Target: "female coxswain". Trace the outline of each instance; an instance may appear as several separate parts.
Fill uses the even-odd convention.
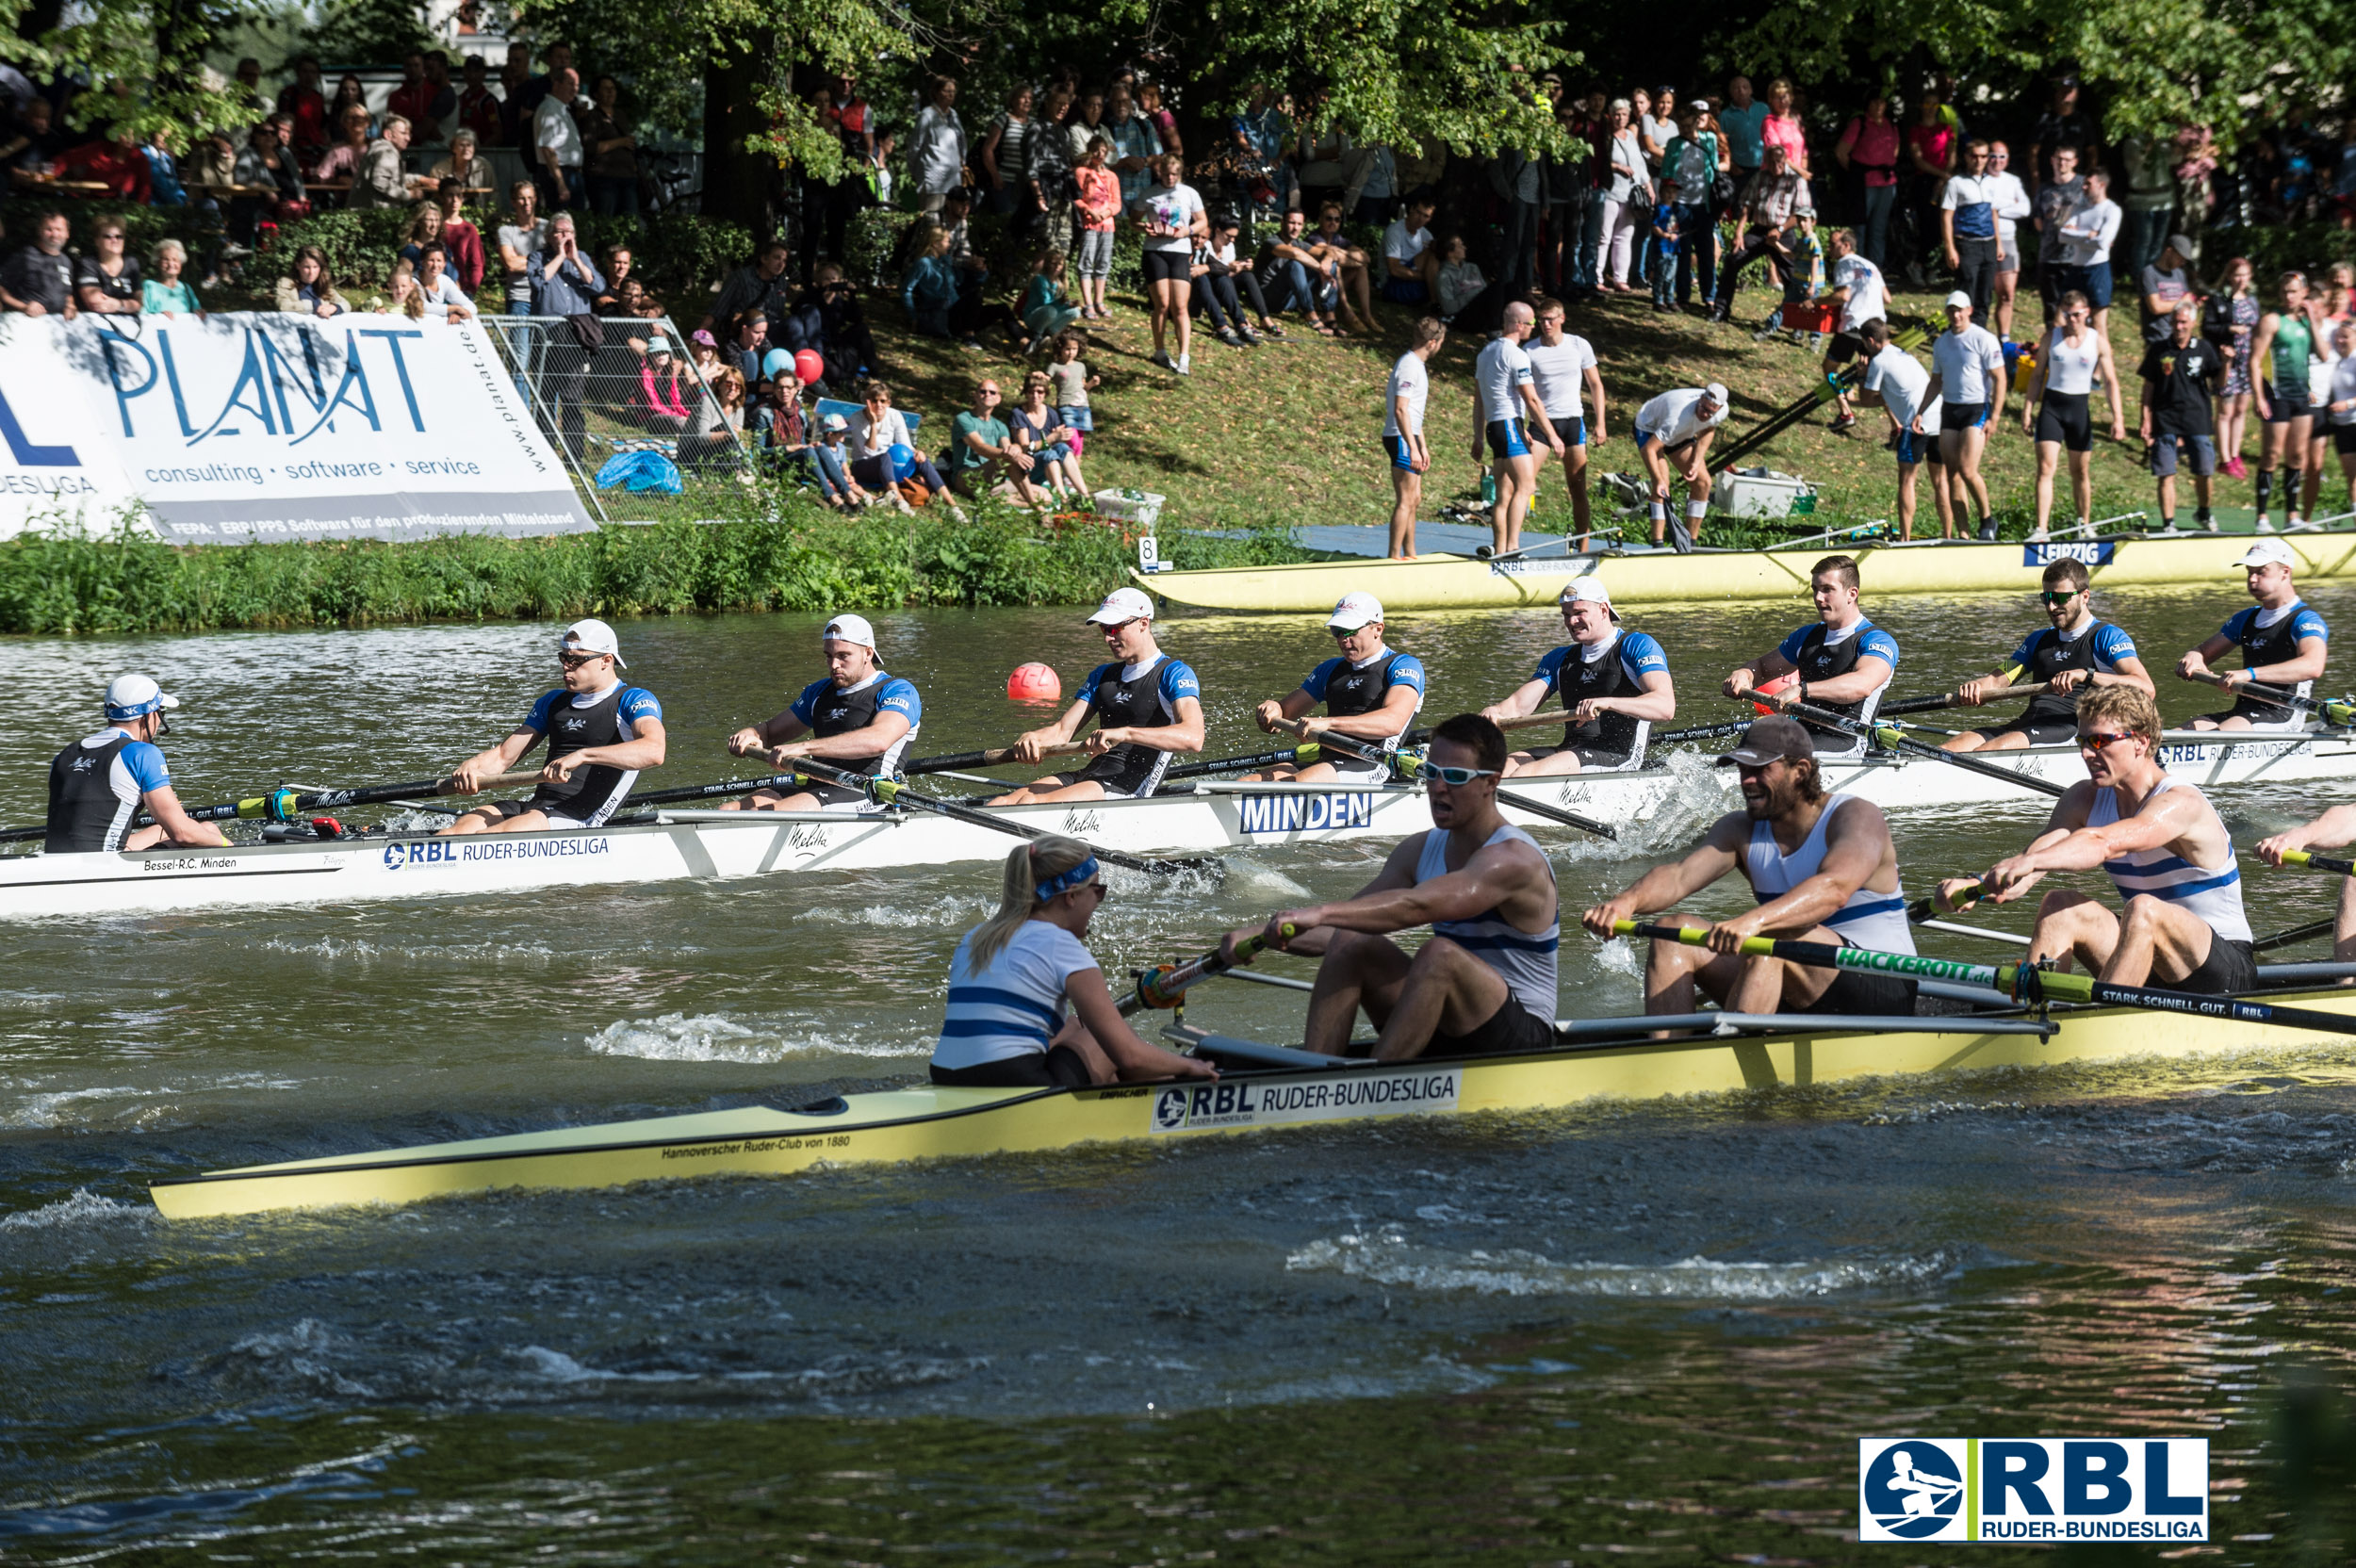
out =
[[[930,1069],[936,1085],[1022,1087],[1082,1086],[1114,1081],[1217,1076],[1210,1064],[1148,1044],[1137,1036],[1118,1012],[1100,966],[1080,940],[1106,894],[1097,861],[1087,845],[1068,838],[1050,835],[1013,851],[1006,859],[1001,909],[962,938],[952,960],[945,1019]]]

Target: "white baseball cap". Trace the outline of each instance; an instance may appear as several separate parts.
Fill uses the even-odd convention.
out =
[[[1122,587],[1104,597],[1097,611],[1086,619],[1086,624],[1117,625],[1138,619],[1151,620],[1153,616],[1153,607],[1149,596],[1135,587]]]
[[[1327,624],[1329,630],[1341,631],[1354,631],[1370,624],[1383,622],[1385,618],[1383,606],[1372,595],[1363,592],[1351,592],[1345,595],[1336,605]]]
[[[105,699],[106,716],[110,720],[127,720],[162,710],[176,709],[180,704],[176,697],[162,692],[155,680],[145,676],[134,674],[118,677],[107,687]]]
[[[873,651],[876,645],[873,628],[866,619],[857,614],[842,614],[831,619],[822,633],[822,638],[839,640],[866,647]]]
[[[1565,585],[1560,596],[1561,603],[1588,602],[1603,605],[1615,620],[1619,619],[1616,611],[1612,609],[1608,589],[1600,578],[1591,575],[1584,575],[1574,579]]]
[[[2238,570],[2274,564],[2295,569],[2299,564],[2296,554],[2288,544],[2279,539],[2261,539],[2252,543],[2244,555],[2229,570]]]
[[[1944,302],[1944,308],[1971,307],[1973,302],[1970,294],[1961,290],[1956,290],[1950,293]]]
[[[1727,407],[1729,400],[1728,389],[1722,384],[1713,382],[1707,384],[1703,390],[1710,400],[1714,404],[1722,408]]]
[[[617,668],[628,668],[619,654],[617,638],[610,625],[600,619],[590,618],[579,621],[568,627],[560,640],[560,648],[569,651],[614,656]]]

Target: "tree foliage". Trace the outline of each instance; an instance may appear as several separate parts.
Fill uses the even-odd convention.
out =
[[[205,66],[221,40],[240,34],[260,8],[254,0],[84,0],[65,9],[36,7],[25,0],[0,0],[0,21],[21,37],[13,52],[27,74],[39,79],[56,73],[87,80],[98,87],[76,103],[69,117],[79,125],[107,124],[126,127],[142,138],[153,129],[204,130],[225,127],[243,118]]]

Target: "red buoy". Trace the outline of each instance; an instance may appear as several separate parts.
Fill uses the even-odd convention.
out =
[[[1060,678],[1050,665],[1039,662],[1027,662],[1014,669],[1007,679],[1006,694],[1009,699],[1023,702],[1052,702],[1059,699],[1061,693]]]
[[[1771,696],[1778,694],[1791,687],[1798,678],[1798,673],[1794,671],[1755,687],[1756,692],[1761,695]],[[1775,705],[1754,700],[1752,706],[1762,715],[1772,714],[1781,711]]]

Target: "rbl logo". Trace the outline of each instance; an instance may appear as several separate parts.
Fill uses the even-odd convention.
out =
[[[1859,1441],[1859,1539],[1863,1541],[1958,1541],[2037,1544],[2102,1541],[2173,1543],[2208,1540],[2208,1452],[2204,1439],[1862,1439]]]

